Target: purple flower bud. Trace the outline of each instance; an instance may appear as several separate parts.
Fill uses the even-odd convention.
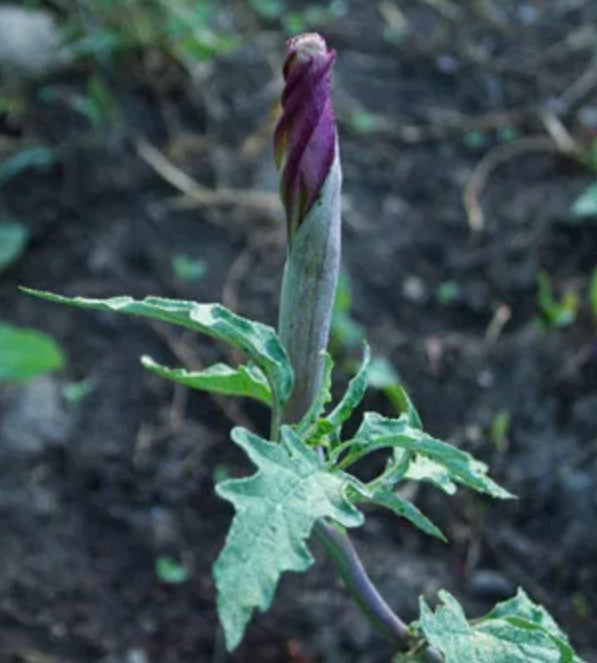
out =
[[[274,148],[277,167],[281,172],[280,192],[286,211],[289,242],[318,197],[334,161],[336,149],[336,129],[330,93],[331,68],[335,59],[335,52],[329,49],[321,36],[315,33],[307,33],[288,40],[288,52],[283,71],[286,85],[281,100],[283,112],[274,134]]]
[[[327,346],[341,252],[341,185],[342,179],[337,136],[330,94],[330,77],[335,55],[318,34],[305,34],[290,40],[288,54],[284,69],[286,84],[282,99],[283,113],[276,130],[274,141],[277,163],[281,173],[281,195],[286,208],[288,232],[288,252],[281,289],[279,328],[280,337],[288,353],[294,373],[294,389],[284,408],[283,417],[284,422],[295,423],[302,417],[317,394],[321,382],[324,352]]]

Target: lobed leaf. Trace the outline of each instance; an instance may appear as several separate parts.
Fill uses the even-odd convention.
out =
[[[214,566],[213,572],[218,592],[218,611],[224,630],[227,648],[230,652],[238,645],[254,610],[266,611],[270,606],[279,578],[284,571],[305,571],[311,564],[313,559],[305,543],[315,522],[321,518],[328,517],[347,527],[359,526],[363,521],[363,516],[350,502],[345,494],[354,481],[342,472],[329,472],[316,452],[307,446],[289,426],[283,426],[281,430],[281,444],[271,443],[241,428],[232,430],[232,438],[245,452],[258,469],[257,473],[248,478],[228,480],[218,483],[216,490],[219,495],[233,504],[236,512],[223,549]]]
[[[196,371],[170,368],[155,362],[150,356],[141,356],[141,362],[145,368],[161,377],[194,389],[225,395],[247,397],[255,399],[269,406],[272,402],[271,390],[268,382],[262,371],[255,365],[242,365],[235,368],[223,363],[219,363],[202,370]]]
[[[433,613],[421,597],[420,604],[420,616],[419,625],[430,645],[442,653],[446,663],[508,663],[582,663],[570,647],[566,639],[544,609],[531,603],[525,595],[519,591],[517,597],[500,605],[485,617],[473,624],[468,621],[462,608],[456,599],[447,592],[442,591],[438,594],[443,603]],[[557,635],[552,631],[555,625]]]
[[[123,313],[146,317],[181,326],[207,335],[227,343],[249,355],[267,377],[274,398],[281,405],[287,400],[292,389],[293,376],[287,355],[273,328],[261,323],[251,321],[236,314],[218,304],[201,304],[189,301],[167,299],[158,297],[147,297],[142,300],[136,300],[131,297],[125,296],[103,299],[92,299],[80,297],[66,297],[43,291],[21,288],[24,292],[47,300],[80,308]]]
[[[348,455],[337,464],[342,469],[376,450],[387,448],[396,448],[417,454],[432,461],[437,465],[444,467],[449,474],[449,481],[459,483],[497,498],[505,499],[514,497],[487,476],[487,466],[460,449],[431,437],[422,431],[411,427],[408,422],[408,415],[403,415],[397,419],[386,418],[376,413],[367,412],[354,439],[339,446],[332,454],[332,460],[337,459],[342,452],[348,451]],[[443,478],[444,484],[446,480],[445,474]]]

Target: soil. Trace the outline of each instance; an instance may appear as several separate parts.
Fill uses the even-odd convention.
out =
[[[232,512],[213,492],[214,475],[248,472],[246,459],[228,440],[230,426],[246,421],[264,433],[267,414],[258,407],[185,392],[143,371],[138,359],[144,353],[168,364],[203,365],[227,356],[212,342],[141,321],[62,308],[18,294],[17,284],[88,296],[154,295],[225,303],[244,315],[273,323],[285,248],[280,212],[269,205],[277,184],[270,145],[273,103],[279,93],[284,31],[278,20],[262,20],[242,3],[230,3],[227,15],[242,39],[242,47],[189,73],[160,53],[130,53],[103,76],[119,110],[119,119],[93,130],[71,102],[84,91],[92,63],[78,64],[21,86],[22,112],[0,118],[0,136],[14,153],[25,144],[55,147],[58,162],[44,170],[30,170],[11,179],[0,189],[0,215],[27,223],[33,236],[26,254],[0,278],[0,311],[3,320],[44,330],[60,341],[69,356],[64,371],[25,384],[0,386],[0,659],[7,662],[114,663],[389,661],[393,652],[373,632],[336,582],[329,562],[314,545],[317,563],[306,575],[285,575],[270,611],[253,619],[242,647],[228,657],[217,622],[210,568],[223,543]],[[330,19],[321,29],[337,52],[334,86],[344,169],[344,267],[352,286],[354,319],[364,326],[375,353],[394,362],[431,433],[469,450],[490,464],[493,476],[520,499],[500,504],[463,491],[449,499],[427,487],[413,490],[418,505],[447,533],[450,544],[436,543],[393,517],[373,511],[354,538],[368,568],[389,601],[406,620],[415,618],[420,593],[432,602],[439,587],[455,593],[471,614],[481,614],[521,585],[554,614],[586,661],[597,661],[597,347],[594,318],[587,299],[591,271],[597,266],[597,224],[571,214],[571,204],[596,178],[586,166],[555,148],[545,127],[545,114],[587,151],[595,134],[597,87],[591,82],[597,7],[591,0],[503,3],[399,3],[410,31],[398,38],[395,4],[348,1],[346,15]],[[181,194],[139,155],[139,140],[148,141],[203,186],[265,191],[258,205],[203,204]],[[546,270],[556,292],[577,291],[580,303],[576,322],[560,329],[541,321],[537,303],[537,273]],[[476,192],[483,212],[482,228],[471,230],[462,192],[481,161],[502,154],[509,144]],[[154,566],[159,555],[171,555],[192,570],[190,580],[173,586],[158,579]],[[177,280],[170,264],[177,253],[204,260],[207,274],[195,283]],[[92,391],[74,405],[63,398],[65,384],[91,379]],[[392,414],[391,404],[372,391],[364,406]],[[511,422],[504,435],[490,434],[500,415]],[[354,358],[358,353],[345,346],[338,353]],[[339,372],[336,386],[341,389],[348,376]]]

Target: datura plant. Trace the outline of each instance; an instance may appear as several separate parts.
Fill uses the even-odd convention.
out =
[[[397,661],[425,661],[452,663],[560,663],[581,661],[550,614],[521,591],[480,618],[469,620],[457,600],[444,590],[434,611],[421,597],[419,619],[408,626],[392,609],[392,596],[382,597],[365,570],[346,530],[362,526],[365,518],[360,505],[374,505],[389,510],[431,536],[445,541],[443,533],[399,490],[404,482],[427,482],[450,497],[460,485],[501,500],[514,497],[490,478],[485,465],[463,451],[426,433],[417,412],[402,385],[399,389],[401,412],[394,418],[366,411],[354,435],[345,436],[343,427],[363,398],[368,382],[370,351],[365,346],[362,365],[337,403],[330,405],[332,360],[326,350],[340,260],[342,175],[338,138],[330,92],[331,72],[335,56],[319,34],[305,34],[290,40],[284,70],[285,86],[281,100],[282,110],[273,141],[287,228],[287,258],[282,281],[278,329],[244,318],[216,303],[200,303],[151,297],[139,300],[126,296],[103,299],[73,298],[27,289],[27,293],[70,306],[142,316],[180,326],[227,343],[246,356],[246,363],[234,367],[220,363],[200,371],[166,367],[145,356],[141,361],[149,371],[194,389],[254,399],[272,408],[270,439],[239,426],[233,429],[230,436],[258,469],[251,477],[218,481],[215,492],[234,506],[235,513],[225,544],[213,568],[218,612],[230,652],[238,646],[255,611],[265,612],[270,606],[283,571],[305,572],[312,564],[311,542],[316,539],[331,558],[344,585],[373,627],[394,646]],[[352,472],[356,462],[375,452],[386,454],[386,465],[379,475],[365,483]]]

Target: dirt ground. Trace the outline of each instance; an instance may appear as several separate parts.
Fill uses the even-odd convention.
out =
[[[201,366],[226,356],[213,342],[140,321],[61,308],[17,293],[17,284],[88,296],[149,295],[224,302],[238,312],[273,324],[285,248],[270,141],[285,36],[279,21],[260,18],[238,1],[228,10],[242,40],[242,47],[197,69],[192,78],[176,63],[157,54],[131,53],[105,79],[121,113],[114,125],[93,130],[67,100],[84,89],[90,66],[82,62],[23,87],[24,111],[16,118],[0,117],[0,135],[15,152],[25,143],[55,147],[58,160],[49,169],[24,172],[0,188],[0,214],[27,223],[33,235],[20,262],[0,277],[0,318],[53,333],[65,348],[69,360],[63,372],[22,385],[0,387],[0,660],[7,663],[388,662],[392,652],[373,632],[336,583],[331,566],[316,547],[317,564],[304,576],[284,576],[271,611],[255,618],[239,651],[228,657],[217,622],[210,568],[221,547],[233,512],[213,491],[214,474],[247,472],[247,462],[228,440],[228,428],[241,421],[265,432],[267,414],[257,405],[227,402],[177,388],[143,371],[138,359],[144,353],[171,365]],[[426,487],[413,494],[418,504],[450,537],[448,546],[431,540],[393,517],[374,512],[354,538],[372,575],[404,619],[415,618],[419,594],[432,598],[441,586],[458,596],[472,615],[481,613],[522,586],[557,617],[586,661],[597,661],[597,347],[595,325],[586,297],[591,272],[597,265],[596,219],[574,217],[569,207],[596,176],[565,150],[566,139],[587,150],[597,127],[596,46],[597,4],[591,0],[493,3],[351,2],[346,13],[320,28],[337,52],[334,85],[344,172],[344,267],[353,287],[353,318],[364,326],[376,354],[388,357],[400,372],[430,432],[467,449],[491,464],[493,476],[520,498],[512,503],[495,503],[463,491],[451,499]],[[572,289],[582,298],[577,320],[565,329],[538,324],[537,273],[546,270],[557,293]],[[185,195],[165,179],[163,166],[147,142],[203,186],[237,191],[224,202]],[[171,586],[156,578],[155,559],[164,553],[183,561],[192,571],[189,581]],[[176,253],[204,260],[207,274],[195,283],[178,280],[170,265]],[[90,378],[95,388],[75,405],[64,402],[63,385]],[[372,391],[365,405],[391,414],[391,404]],[[490,435],[500,415],[511,421],[504,436]],[[399,36],[398,6],[410,29]],[[244,206],[242,190],[262,192]]]

